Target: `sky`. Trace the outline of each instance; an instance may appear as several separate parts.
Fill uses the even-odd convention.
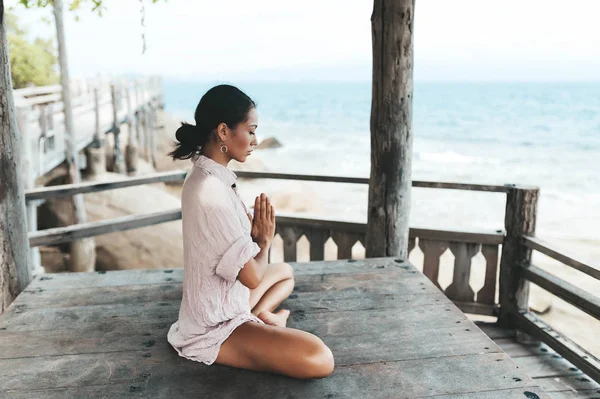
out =
[[[293,2],[277,0],[170,0],[154,4],[145,0],[145,30],[140,25],[140,1],[128,0],[105,0],[106,10],[101,18],[85,10],[78,12],[78,22],[71,13],[66,18],[67,49],[71,75],[85,77],[99,74],[160,74],[166,77],[201,80],[224,79],[273,80],[344,80],[369,81],[371,77],[371,16],[373,4],[372,0],[306,0]],[[600,14],[600,0],[417,0],[414,33],[415,79],[427,81],[458,81],[473,80],[496,81],[600,81],[600,30],[597,19]],[[17,4],[14,11],[33,36],[51,37],[55,34],[53,25],[43,21],[44,17],[52,21],[50,10],[27,10]],[[142,31],[146,35],[147,52],[142,55]],[[16,4],[16,0],[7,0],[6,5]]]

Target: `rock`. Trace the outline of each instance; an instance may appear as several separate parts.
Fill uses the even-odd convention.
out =
[[[255,149],[268,149],[279,148],[283,146],[276,138],[272,137],[265,139],[261,141],[261,143],[256,146]]]

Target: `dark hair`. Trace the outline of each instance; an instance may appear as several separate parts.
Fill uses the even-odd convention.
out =
[[[195,126],[182,121],[182,126],[177,129],[175,136],[178,142],[174,150],[168,154],[174,159],[188,159],[198,153],[210,137],[213,130],[217,128],[219,124],[224,123],[230,128],[233,129],[240,123],[247,120],[248,112],[256,106],[253,100],[243,92],[234,86],[228,85],[218,85],[207,91],[202,97],[195,111]]]

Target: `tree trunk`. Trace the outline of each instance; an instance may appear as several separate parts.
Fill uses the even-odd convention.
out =
[[[14,299],[27,285],[31,279],[31,274],[28,262],[28,249],[27,228],[24,191],[21,166],[22,166],[21,138],[18,133],[13,100],[11,76],[4,16],[4,2],[0,0],[0,66],[0,314],[7,308]]]
[[[58,51],[58,55],[61,75],[62,97],[64,108],[64,113],[66,145],[67,150],[66,157],[70,183],[75,184],[81,181],[79,169],[79,164],[78,153],[76,148],[72,109],[66,46],[63,16],[63,0],[54,0],[54,14],[57,33]],[[95,243],[93,238],[87,238],[78,241],[74,241],[71,246],[71,257],[70,261],[71,271],[93,271],[95,263]],[[74,209],[75,215],[74,219],[77,224],[85,223],[87,219],[83,195],[80,194],[73,196]]]
[[[366,242],[366,257],[390,256],[407,257],[408,247],[409,218],[411,194],[412,125],[413,62],[413,31],[415,0],[375,0],[372,17],[373,71],[371,122],[371,165],[369,191],[368,222]]]

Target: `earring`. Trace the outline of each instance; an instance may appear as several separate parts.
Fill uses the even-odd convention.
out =
[[[224,153],[228,152],[228,147],[226,145],[222,145],[220,148],[220,150],[223,154]]]

